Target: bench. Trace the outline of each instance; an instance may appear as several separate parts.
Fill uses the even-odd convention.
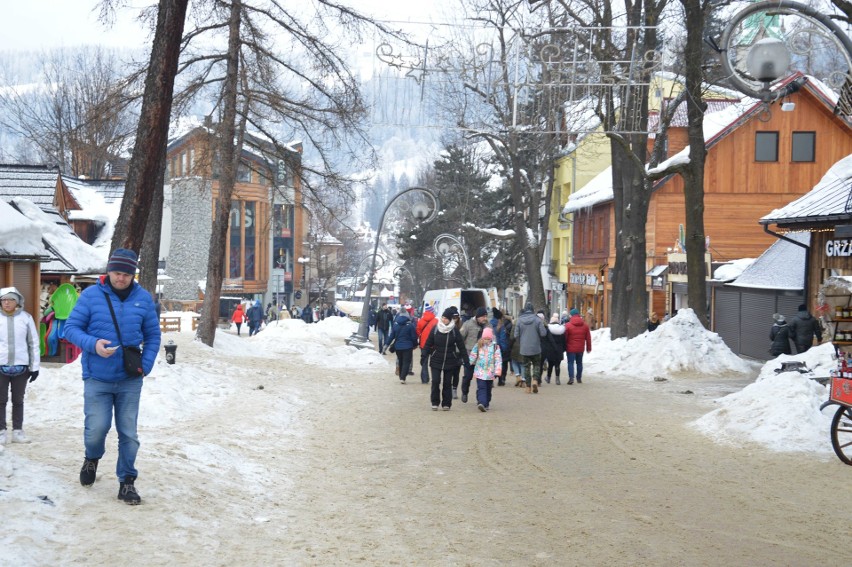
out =
[[[160,324],[161,332],[181,332],[181,317],[168,317],[160,316]],[[192,326],[195,327],[195,324]]]

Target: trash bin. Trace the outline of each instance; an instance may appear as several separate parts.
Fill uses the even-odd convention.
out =
[[[168,364],[175,364],[176,356],[176,351],[177,347],[172,340],[169,340],[167,344],[164,347],[166,354],[166,360]]]

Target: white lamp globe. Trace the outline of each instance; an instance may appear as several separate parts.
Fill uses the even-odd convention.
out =
[[[760,82],[769,83],[773,82],[786,74],[789,68],[791,61],[789,49],[782,40],[775,38],[764,38],[752,45],[748,52],[746,66],[749,74]]]

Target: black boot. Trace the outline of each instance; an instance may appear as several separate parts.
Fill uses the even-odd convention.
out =
[[[135,477],[127,476],[124,482],[120,482],[120,489],[118,495],[118,499],[121,500],[130,505],[136,505],[141,504],[141,498],[136,490],[134,485]]]
[[[80,471],[80,476],[79,476],[81,485],[86,486],[91,486],[96,481],[96,473],[99,460],[97,459],[93,459],[85,458],[83,465]]]

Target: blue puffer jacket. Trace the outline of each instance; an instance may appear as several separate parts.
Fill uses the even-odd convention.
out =
[[[395,349],[400,350],[412,349],[418,344],[418,340],[416,334],[415,326],[409,316],[400,314],[394,320],[390,340],[396,340],[395,345]]]
[[[65,338],[82,349],[82,367],[83,379],[93,378],[105,382],[115,382],[129,378],[123,370],[123,351],[119,348],[111,357],[105,358],[96,353],[95,346],[98,339],[110,339],[110,347],[120,344],[104,292],[108,294],[113,306],[125,346],[135,346],[144,345],[142,358],[144,375],[148,375],[152,370],[161,342],[161,332],[155,306],[149,293],[135,282],[128,298],[122,302],[105,281],[106,276],[102,276],[97,284],[87,288],[82,292],[65,325]]]

